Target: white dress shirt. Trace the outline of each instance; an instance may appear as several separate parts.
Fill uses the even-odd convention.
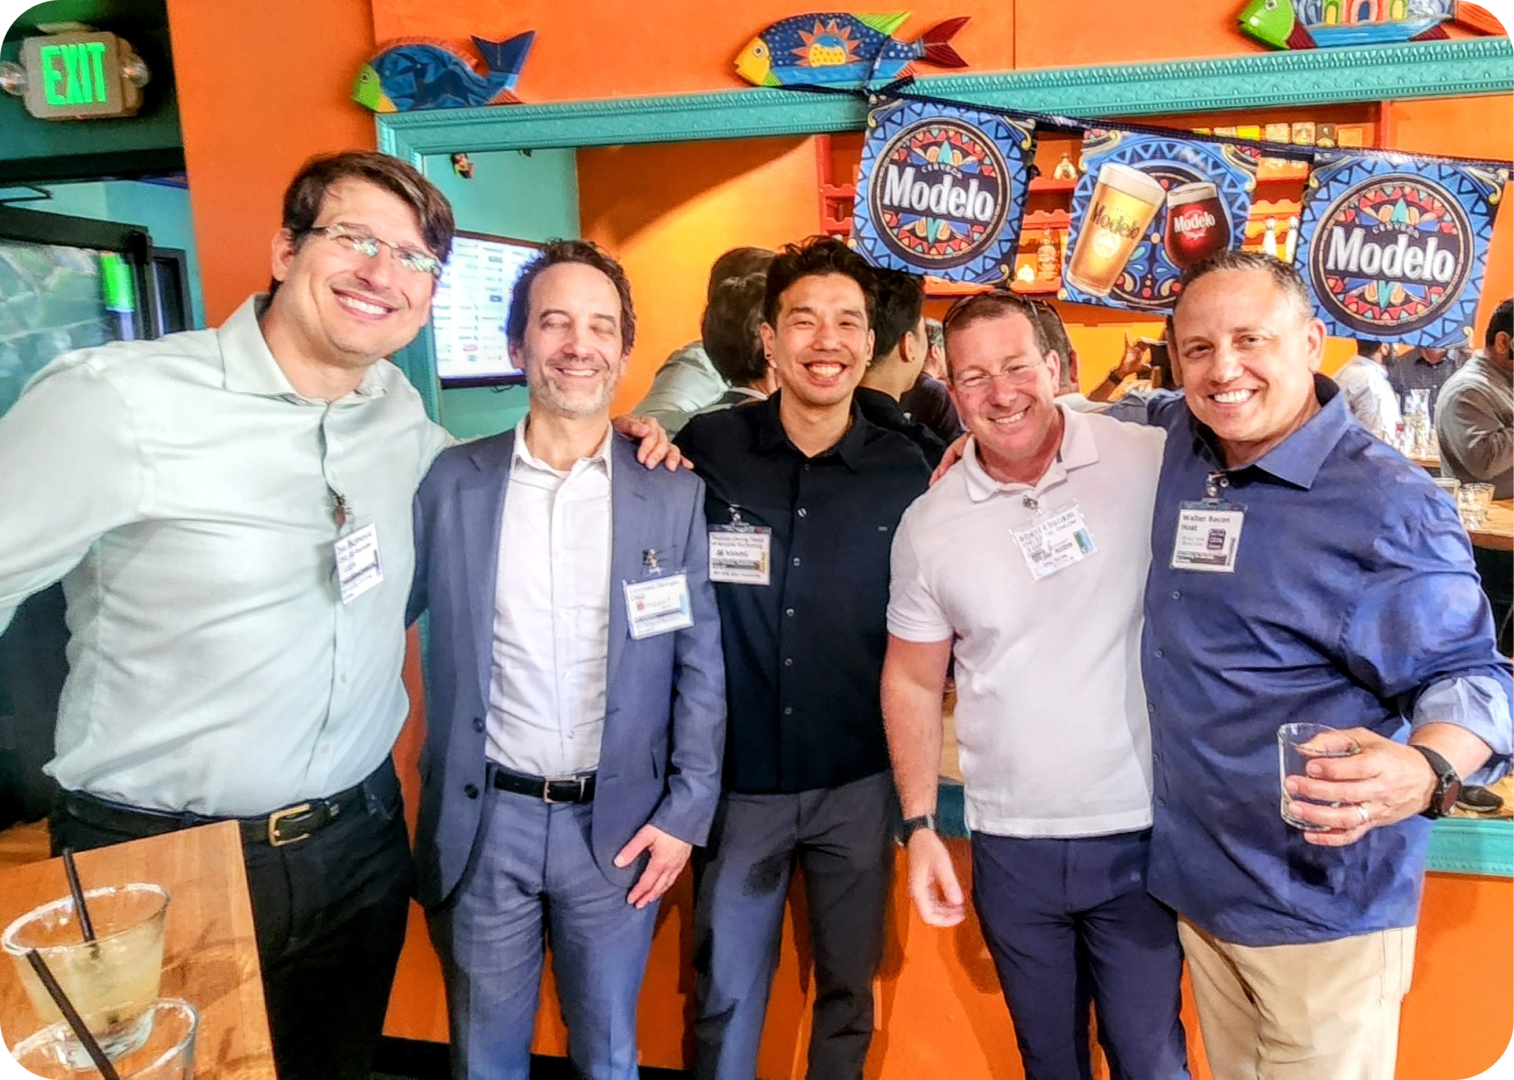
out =
[[[957,704],[954,719],[964,780],[966,821],[972,830],[1003,836],[1068,838],[1139,830],[1152,824],[1150,732],[1140,666],[1143,591],[1150,559],[1151,522],[1165,432],[1073,410],[1063,403],[1065,430],[1058,458],[1036,485],[998,483],[982,468],[971,440],[962,462],[906,510],[893,542],[888,631],[909,642],[938,642],[955,638]],[[1036,581],[1027,566],[1013,533],[1075,503],[1096,549],[1081,561]]]
[[[297,395],[261,336],[258,296],[245,302],[220,328],[82,350],[60,357],[36,374],[0,426],[0,630],[24,598],[62,577],[68,604],[69,671],[59,708],[55,756],[45,769],[63,786],[143,808],[251,817],[357,784],[387,758],[409,710],[401,673],[406,644],[403,620],[413,563],[412,504],[416,488],[449,436],[427,419],[418,393],[391,362],[369,367],[355,391],[331,403]],[[333,545],[340,535],[374,524],[384,581],[346,604],[340,596]],[[350,511],[345,526],[335,520],[333,495],[340,491]]]
[[[594,456],[578,459],[568,471],[553,469],[530,453],[524,424],[514,442],[512,467],[504,506],[498,564],[492,671],[486,735],[488,758],[510,770],[545,777],[564,777],[592,771],[598,766],[606,698],[612,520],[610,429]]]
[[[1384,367],[1373,359],[1358,355],[1350,360],[1337,371],[1333,378],[1345,396],[1349,411],[1371,432],[1385,438],[1393,437],[1402,418],[1398,400]]]

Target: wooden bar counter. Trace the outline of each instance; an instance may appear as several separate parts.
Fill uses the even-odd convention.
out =
[[[188,1000],[200,1013],[195,1076],[201,1080],[274,1080],[275,1076],[239,832],[235,823],[220,823],[78,854],[77,863],[85,889],[137,882],[157,883],[169,893],[161,996]],[[41,904],[69,895],[61,859],[51,859],[0,871],[0,928]],[[0,958],[0,1034],[9,1048],[42,1027],[23,988],[11,958]]]
[[[1498,500],[1491,504],[1487,517],[1481,525],[1468,530],[1471,541],[1474,546],[1499,551],[1514,552],[1514,500]]]

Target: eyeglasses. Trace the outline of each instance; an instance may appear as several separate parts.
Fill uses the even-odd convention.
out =
[[[996,372],[977,370],[970,371],[954,379],[954,384],[958,390],[970,393],[986,389],[992,383],[1002,380],[1012,387],[1018,388],[1033,384],[1044,369],[1044,364],[1032,362],[1022,362],[1010,365]]]
[[[395,262],[405,270],[438,278],[443,270],[443,261],[428,253],[378,238],[365,231],[341,224],[305,229],[304,233],[321,236],[336,242],[366,259],[377,257],[381,247],[391,248]]]

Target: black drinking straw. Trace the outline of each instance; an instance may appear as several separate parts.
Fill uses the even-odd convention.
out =
[[[105,1080],[121,1080],[118,1073],[51,972],[41,954],[35,948],[27,951],[27,959],[50,996],[102,1075]]]
[[[95,942],[96,935],[86,906],[84,894],[75,863],[73,849],[65,848],[62,853],[66,875],[73,900],[74,908],[78,916],[85,942]]]

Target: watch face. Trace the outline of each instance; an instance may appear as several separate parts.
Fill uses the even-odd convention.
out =
[[[1448,814],[1454,809],[1462,787],[1460,780],[1452,780],[1438,791],[1439,796],[1438,801],[1439,812],[1443,816]]]

